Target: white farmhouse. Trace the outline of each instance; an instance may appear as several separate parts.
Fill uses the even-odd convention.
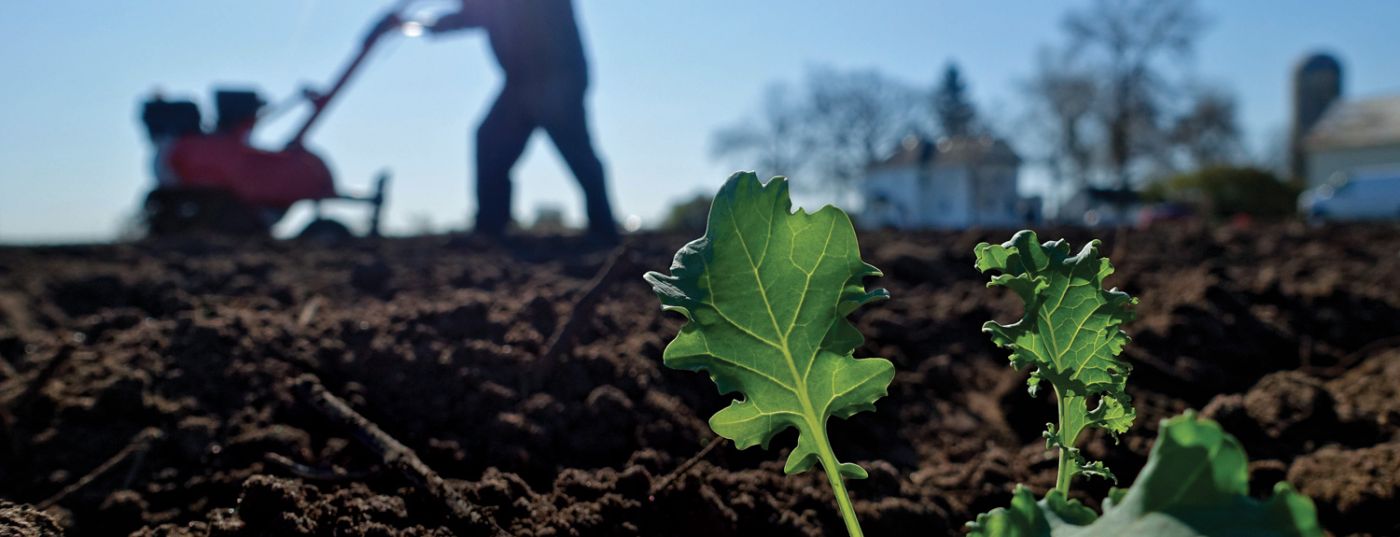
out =
[[[1017,181],[1021,160],[1004,140],[985,136],[967,136],[941,139],[935,143],[921,137],[911,136],[904,141],[889,158],[870,167],[866,176],[858,185],[863,205],[856,222],[867,228],[925,229],[952,229],[974,227],[1015,227],[1035,219],[1040,205],[1017,195]]]
[[[1318,122],[1310,129],[1304,142],[1306,154],[1306,177],[1309,187],[1321,185],[1338,175],[1369,168],[1394,168],[1400,165],[1400,94],[1366,99],[1336,101],[1329,106]]]

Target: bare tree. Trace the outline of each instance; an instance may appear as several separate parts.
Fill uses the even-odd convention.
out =
[[[1203,19],[1192,0],[1095,0],[1089,8],[1070,12],[1064,20],[1064,28],[1069,35],[1071,52],[1091,64],[1101,80],[1102,101],[1097,113],[1108,151],[1106,162],[1110,174],[1117,187],[1125,189],[1129,186],[1133,167],[1141,157],[1161,159],[1165,153],[1167,106],[1170,97],[1171,85],[1165,76],[1162,63],[1166,60],[1188,56],[1203,26]]]
[[[1192,167],[1198,168],[1235,162],[1242,156],[1243,150],[1237,118],[1235,99],[1228,91],[1218,88],[1200,88],[1194,90],[1188,110],[1176,119],[1171,132],[1172,141],[1184,152]]]
[[[1081,189],[1088,185],[1094,166],[1094,153],[1092,149],[1097,143],[1091,122],[1091,113],[1097,98],[1098,84],[1092,73],[1074,65],[1070,59],[1060,52],[1045,48],[1040,51],[1035,74],[1022,86],[1029,104],[1029,134],[1039,138],[1041,143],[1031,145],[1044,148],[1039,158],[1048,168],[1057,187],[1069,184]]]
[[[807,77],[807,107],[805,117],[807,124],[808,140],[817,174],[826,181],[839,196],[847,194],[853,181],[864,174],[871,165],[888,155],[901,139],[917,128],[919,98],[916,91],[873,70],[843,72],[830,69],[814,69]]]
[[[754,169],[762,176],[797,174],[806,163],[806,143],[803,131],[803,111],[790,87],[780,83],[773,83],[765,91],[762,108],[757,121],[748,121],[721,129],[713,135],[711,152],[714,157],[730,159],[742,162],[741,167]]]
[[[816,68],[809,71],[799,92],[782,85],[772,85],[767,93],[760,122],[749,121],[717,131],[713,140],[713,152],[716,157],[744,159],[779,174],[809,174],[839,197],[847,195],[854,180],[862,175],[869,166],[887,155],[900,139],[914,131],[922,132],[921,117],[925,117],[919,92],[874,70],[839,71],[827,68]]]

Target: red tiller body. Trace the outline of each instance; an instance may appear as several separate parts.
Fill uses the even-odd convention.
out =
[[[376,234],[386,175],[382,173],[374,194],[368,197],[349,196],[338,193],[330,169],[321,157],[305,148],[303,141],[334,99],[346,85],[382,36],[399,21],[396,9],[376,24],[324,93],[306,88],[301,95],[312,109],[281,150],[260,149],[248,143],[249,136],[260,117],[264,102],[252,91],[223,90],[216,92],[218,113],[217,127],[206,131],[197,106],[190,101],[168,102],[158,96],[146,102],[143,117],[156,149],[155,167],[159,191],[214,192],[250,209],[246,214],[263,215],[271,219],[259,224],[269,226],[296,202],[335,199],[369,202],[372,206],[371,234]],[[321,219],[318,203],[316,219]]]
[[[244,144],[238,135],[216,134],[185,136],[172,141],[162,157],[180,187],[212,188],[227,191],[241,201],[253,206],[284,210],[299,201],[335,198],[337,194],[332,174],[322,159],[304,148],[294,147],[279,151],[266,151]]]

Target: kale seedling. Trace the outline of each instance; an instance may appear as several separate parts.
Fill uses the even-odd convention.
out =
[[[1082,432],[1091,427],[1104,429],[1115,436],[1130,427],[1136,415],[1124,388],[1131,367],[1117,357],[1128,339],[1119,326],[1131,319],[1135,299],[1117,290],[1103,290],[1102,281],[1114,271],[1108,259],[1099,256],[1097,240],[1089,242],[1077,255],[1070,256],[1070,246],[1063,240],[1039,244],[1033,231],[1020,231],[1004,245],[979,244],[975,250],[977,268],[983,272],[1000,271],[987,285],[1008,287],[1022,299],[1025,305],[1021,320],[1006,326],[989,320],[984,326],[997,346],[1012,349],[1011,364],[1018,369],[1033,368],[1028,381],[1030,394],[1035,397],[1044,381],[1051,385],[1058,408],[1058,424],[1047,424],[1047,447],[1060,449],[1056,489],[1068,495],[1071,479],[1078,474],[1094,475],[1117,480],[1101,462],[1088,462],[1074,445]],[[1088,402],[1097,397],[1099,403],[1091,410]]]
[[[843,418],[874,408],[875,401],[885,395],[895,372],[891,362],[877,358],[855,359],[852,354],[864,338],[845,317],[859,306],[889,297],[883,289],[867,291],[862,281],[881,272],[861,260],[853,226],[847,214],[830,205],[814,213],[792,212],[787,180],[776,177],[764,186],[753,173],[736,173],[727,180],[712,203],[705,235],[678,250],[668,275],[652,272],[645,274],[666,310],[682,314],[689,320],[663,352],[664,365],[677,369],[708,372],[722,394],[738,393],[744,396],[710,418],[710,428],[742,449],[768,444],[775,434],[792,427],[799,431],[797,444],[786,461],[785,474],[799,473],[819,463],[827,475],[849,535],[863,535],[843,480],[865,478],[867,472],[856,464],[838,462],[827,436],[827,421],[832,416]]]
[[[1238,441],[1209,419],[1199,419],[1192,413],[1163,421],[1146,465],[1130,489],[1111,489],[1102,516],[1067,495],[1070,479],[1078,473],[1112,476],[1101,463],[1088,463],[1073,445],[1079,434],[1088,427],[1100,427],[1116,435],[1129,427],[1135,415],[1124,389],[1129,369],[1117,356],[1128,339],[1119,326],[1130,318],[1133,299],[1115,290],[1103,291],[1102,282],[1113,270],[1108,260],[1099,256],[1095,240],[1074,257],[1064,240],[1038,244],[1034,232],[1022,231],[1000,246],[981,244],[976,247],[977,268],[1001,272],[989,285],[1008,287],[1023,299],[1026,308],[1021,320],[1009,326],[990,322],[984,326],[998,346],[1012,349],[1011,363],[1017,368],[1034,367],[1029,382],[1033,395],[1044,381],[1051,383],[1059,409],[1059,424],[1050,424],[1045,434],[1049,446],[1061,450],[1057,486],[1038,502],[1026,487],[1017,486],[1009,508],[994,509],[968,524],[973,537],[1102,537],[1134,535],[1165,537],[1239,536],[1322,537],[1313,503],[1282,482],[1267,501],[1249,498],[1247,458]],[[1097,397],[1100,401],[1090,411],[1088,400]]]

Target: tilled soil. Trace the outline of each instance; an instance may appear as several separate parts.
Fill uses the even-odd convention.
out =
[[[723,444],[673,480],[663,480],[714,438],[705,419],[727,403],[705,375],[664,369],[659,355],[682,321],[661,311],[641,273],[665,268],[688,236],[635,236],[591,301],[574,307],[614,253],[586,250],[565,239],[527,239],[509,249],[440,237],[361,241],[333,246],[280,242],[169,241],[109,246],[0,249],[0,499],[0,535],[77,535],[450,535],[464,533],[437,498],[418,489],[346,431],[297,397],[292,384],[306,373],[410,449],[511,536],[816,536],[845,534],[821,472],[785,477],[780,469],[793,432],[778,437],[773,453]],[[1126,357],[1135,367],[1129,386],[1141,419],[1119,445],[1095,435],[1083,446],[1089,456],[1104,459],[1127,482],[1141,469],[1159,420],[1196,407],[1240,438],[1251,456],[1252,488],[1260,495],[1285,478],[1315,499],[1325,527],[1336,535],[1400,535],[1400,229],[1392,227],[1305,228],[1279,225],[1238,231],[1181,227],[1107,234],[1105,247],[1119,269],[1110,282],[1141,298]],[[985,320],[1017,317],[1020,304],[972,269],[972,247],[981,240],[1006,240],[1010,233],[864,234],[863,255],[887,274],[870,284],[889,288],[894,300],[865,307],[853,316],[868,340],[856,355],[889,357],[900,372],[876,411],[832,424],[833,445],[842,458],[863,464],[872,477],[850,484],[867,536],[956,535],[975,514],[1006,503],[1018,481],[1041,491],[1053,484],[1056,463],[1039,434],[1053,417],[1053,402],[1028,396],[1023,378],[979,330]],[[1096,506],[1108,483],[1077,482],[1075,493]],[[576,320],[553,356],[542,356],[558,326]],[[1076,249],[1089,232],[1069,230]]]

